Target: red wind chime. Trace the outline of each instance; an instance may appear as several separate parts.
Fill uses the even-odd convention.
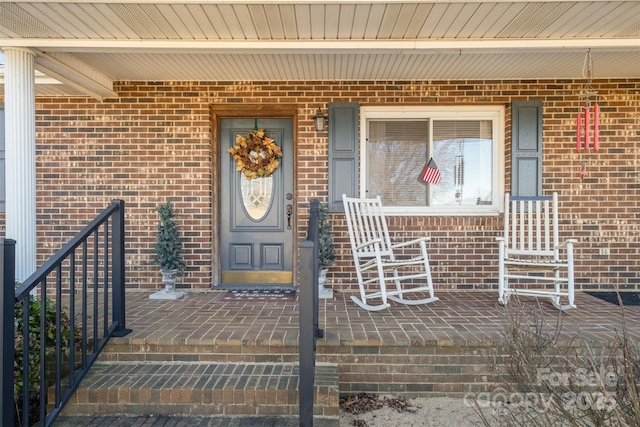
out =
[[[576,126],[576,151],[580,154],[582,145],[581,138],[582,134],[584,137],[584,149],[589,152],[590,146],[590,121],[591,109],[593,109],[593,147],[594,151],[599,151],[599,140],[598,136],[599,130],[599,106],[596,96],[596,100],[592,107],[589,98],[585,102],[583,114],[580,110],[577,115]],[[582,123],[584,119],[584,131],[583,133]]]
[[[580,153],[584,145],[584,150],[588,153],[593,142],[593,150],[597,152],[599,149],[599,118],[600,112],[598,92],[593,89],[591,84],[593,69],[593,64],[590,51],[589,49],[586,55],[582,73],[587,77],[587,83],[582,92],[578,94],[578,112],[576,118],[576,152]],[[580,179],[583,180],[586,175],[586,162],[583,161],[580,170]],[[593,120],[591,120],[591,115],[593,111]],[[591,135],[593,135],[593,139],[591,141]]]

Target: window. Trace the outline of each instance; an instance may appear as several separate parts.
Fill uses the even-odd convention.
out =
[[[5,212],[5,200],[6,196],[5,189],[5,128],[4,105],[0,103],[0,212]]]
[[[360,193],[368,197],[380,195],[388,213],[399,215],[442,215],[497,214],[502,207],[502,196],[504,192],[504,108],[493,106],[479,107],[361,107],[361,123],[365,124],[360,144],[361,164]],[[441,174],[441,182],[436,185],[425,183],[420,177],[431,157]]]

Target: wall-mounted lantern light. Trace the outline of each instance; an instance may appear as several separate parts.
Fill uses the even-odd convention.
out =
[[[315,130],[317,132],[323,132],[327,130],[328,124],[328,117],[324,115],[323,114],[320,108],[318,108],[316,115],[313,117]]]

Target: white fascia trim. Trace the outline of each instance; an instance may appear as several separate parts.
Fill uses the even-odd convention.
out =
[[[208,1],[198,0],[184,0],[180,1],[170,0],[144,0],[126,1],[126,0],[121,3],[127,3],[146,4],[150,3],[159,4],[224,4],[245,4],[249,5],[254,4],[270,4],[274,5],[297,4],[356,4],[363,0],[212,0]],[[415,0],[411,1],[403,0],[368,0],[365,2],[376,4],[385,3],[397,4],[416,3],[443,3],[447,4],[454,3],[469,3],[469,0]],[[60,3],[95,4],[113,3],[113,0],[61,0]],[[495,3],[531,3],[531,0],[491,0]],[[572,3],[583,1],[596,2],[605,2],[611,0],[574,0]],[[30,3],[41,3],[50,2],[50,0],[31,0]],[[558,0],[536,0],[537,3],[558,2]]]
[[[117,98],[117,93],[113,91],[113,83],[111,79],[78,59],[72,55],[63,53],[47,53],[39,52],[35,59],[35,68],[42,73],[74,88],[96,99],[101,100],[104,98]]]
[[[541,50],[545,51],[552,50],[564,51],[572,49],[579,50],[587,49],[598,50],[640,50],[640,38],[626,38],[622,39],[566,39],[460,40],[284,40],[275,41],[241,40],[133,40],[23,39],[0,39],[0,47],[21,47],[28,43],[31,48],[44,49],[48,52],[94,52],[117,53],[126,52],[149,53],[160,51],[167,53],[207,53],[239,53],[240,49],[244,53],[314,53],[398,53],[407,54],[450,53],[459,54],[485,52],[517,52]]]
[[[34,74],[35,74],[35,84],[38,85],[40,84],[45,85],[50,85],[61,84],[63,83],[42,73],[36,70]],[[0,85],[3,85],[5,77],[4,65],[0,64]]]

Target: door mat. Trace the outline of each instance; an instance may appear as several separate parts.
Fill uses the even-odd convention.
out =
[[[294,288],[268,288],[264,289],[258,288],[253,288],[249,289],[232,289],[227,292],[238,295],[289,295],[294,294],[298,291]]]
[[[630,292],[619,292],[623,305],[628,306],[640,306],[640,292]],[[618,296],[618,292],[585,292],[588,294],[613,304],[619,305]]]
[[[282,289],[274,288],[264,289],[256,288],[254,289],[236,289],[230,290],[226,293],[222,293],[216,297],[216,301],[224,302],[229,301],[294,301],[296,297],[296,289]]]

